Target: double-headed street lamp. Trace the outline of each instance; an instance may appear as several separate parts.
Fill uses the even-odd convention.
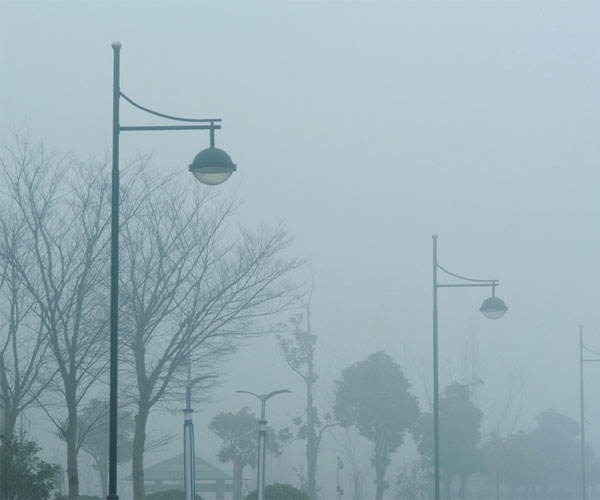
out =
[[[261,416],[259,421],[258,442],[257,473],[257,500],[265,500],[265,477],[266,455],[266,426],[267,422],[265,418],[265,406],[267,400],[276,395],[284,393],[289,393],[290,390],[279,390],[273,391],[267,394],[259,395],[249,391],[238,390],[237,393],[245,393],[253,395],[261,401]]]
[[[191,396],[191,390],[194,385],[203,380],[217,377],[212,375],[199,376],[191,380],[191,358],[188,361],[188,373],[186,385],[186,406],[184,410],[184,421],[183,434],[184,444],[183,448],[184,452],[184,500],[195,500],[195,456],[194,433],[192,415],[194,411],[191,406],[192,397]]]
[[[480,311],[489,319],[497,319],[503,316],[508,308],[502,300],[495,296],[495,288],[500,285],[498,280],[482,280],[474,279],[458,275],[447,270],[438,264],[437,257],[437,237],[435,234],[433,237],[433,385],[434,439],[434,465],[435,487],[435,499],[440,500],[440,478],[439,443],[439,413],[438,364],[438,316],[437,301],[438,288],[459,287],[492,287],[492,296],[485,300],[480,307]],[[452,277],[467,283],[462,283],[442,284],[438,283],[438,269]]]
[[[119,268],[119,196],[120,192],[119,177],[119,136],[121,132],[130,131],[202,130],[210,130],[210,147],[198,153],[188,168],[200,182],[209,185],[217,185],[227,180],[236,169],[228,154],[214,146],[214,131],[220,128],[221,119],[193,119],[176,117],[151,110],[138,104],[120,91],[120,42],[112,42],[114,56],[113,89],[113,143],[111,201],[111,282],[110,305],[110,391],[109,414],[109,488],[107,500],[118,500],[117,489],[117,403],[118,377],[118,290]],[[121,97],[138,109],[157,116],[182,123],[191,123],[187,125],[159,126],[121,126],[119,118],[119,110]]]
[[[586,500],[586,476],[585,437],[584,399],[584,377],[583,366],[585,362],[600,362],[600,353],[590,349],[583,344],[583,327],[579,325],[579,360],[580,382],[580,413],[581,465],[581,482],[582,500]],[[589,356],[591,354],[599,357],[589,358],[584,358],[584,351],[586,351],[585,355]]]

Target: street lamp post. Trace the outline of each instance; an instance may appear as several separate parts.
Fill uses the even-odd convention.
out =
[[[186,407],[184,410],[184,427],[183,431],[184,443],[184,496],[185,500],[195,500],[195,462],[194,439],[194,433],[192,416],[193,410],[191,407],[191,388],[193,384],[190,378],[190,370],[188,370],[188,381],[186,385]],[[196,379],[194,383],[198,381]]]
[[[291,392],[288,390],[277,390],[267,394],[259,395],[249,391],[238,390],[237,393],[245,393],[253,395],[261,401],[261,416],[259,421],[258,442],[257,473],[257,500],[265,500],[265,477],[266,455],[266,427],[267,423],[265,415],[265,408],[267,400],[276,395]]]
[[[474,279],[458,275],[447,270],[438,264],[437,255],[437,235],[433,235],[433,240],[433,380],[434,444],[434,472],[435,500],[440,500],[440,475],[439,432],[439,398],[438,375],[438,310],[437,306],[438,300],[438,288],[463,287],[492,287],[492,296],[485,300],[480,307],[480,311],[489,319],[497,319],[503,316],[508,308],[502,300],[495,296],[495,288],[500,285],[498,280],[482,280]],[[460,283],[442,284],[438,283],[438,270],[442,271],[446,274],[452,277],[467,283]]]
[[[119,140],[120,132],[131,131],[201,130],[210,130],[210,147],[197,154],[189,168],[190,172],[203,184],[214,185],[225,182],[236,169],[228,154],[214,146],[214,131],[221,128],[221,119],[193,119],[176,117],[151,110],[138,104],[120,91],[120,42],[113,42],[113,142],[111,200],[111,268],[110,303],[110,389],[109,412],[109,488],[107,500],[118,500],[117,489],[117,402],[118,380],[118,303],[119,257]],[[121,97],[141,111],[174,121],[192,123],[187,125],[161,126],[121,126],[119,117]]]
[[[192,416],[193,410],[191,407],[191,390],[194,385],[203,380],[216,377],[212,375],[201,376],[191,379],[191,359],[188,359],[188,367],[186,387],[186,406],[184,410],[184,427],[183,431],[184,443],[184,496],[185,500],[195,500],[195,454],[194,433]]]
[[[585,453],[585,430],[584,407],[584,379],[583,364],[586,362],[600,362],[600,353],[597,352],[590,349],[583,344],[583,328],[580,324],[579,329],[579,360],[580,382],[580,435],[581,441],[580,445],[581,449],[581,480],[582,500],[586,500],[586,477],[585,470],[586,466]],[[598,358],[584,358],[584,350],[594,355],[599,356]]]

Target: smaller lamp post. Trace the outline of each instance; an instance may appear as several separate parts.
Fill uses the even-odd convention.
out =
[[[253,395],[261,401],[261,416],[259,421],[258,442],[257,475],[257,500],[265,500],[265,477],[266,455],[266,426],[267,422],[265,418],[265,409],[266,401],[277,394],[288,393],[291,391],[281,389],[263,395],[259,395],[249,391],[238,390],[237,393],[245,393]]]
[[[583,326],[579,325],[579,360],[580,382],[580,413],[581,465],[581,488],[582,500],[586,500],[587,496],[586,489],[586,469],[585,442],[585,427],[584,404],[584,375],[583,366],[585,362],[600,362],[600,353],[590,349],[583,344]],[[584,358],[584,351],[587,351],[586,355],[592,354],[599,357],[589,358]]]
[[[194,433],[192,416],[193,410],[191,407],[191,388],[200,381],[210,378],[216,378],[213,375],[201,376],[191,379],[191,361],[188,360],[188,373],[186,385],[186,406],[184,410],[184,427],[183,431],[184,443],[184,496],[185,500],[195,500],[195,458]]]
[[[337,456],[336,471],[336,500],[341,500],[343,495],[343,490],[340,485],[340,471],[344,466],[343,462],[339,456]]]

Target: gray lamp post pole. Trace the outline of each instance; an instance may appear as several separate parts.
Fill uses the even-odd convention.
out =
[[[581,482],[582,500],[586,500],[586,476],[585,472],[586,467],[585,450],[585,429],[584,406],[584,375],[583,366],[585,362],[600,362],[600,353],[594,351],[586,347],[583,343],[583,328],[580,324],[579,329],[579,360],[580,382],[580,437],[581,441],[580,445],[581,449]],[[584,350],[591,354],[599,356],[598,358],[584,358]]]
[[[492,287],[492,296],[485,300],[479,309],[488,319],[499,319],[508,309],[503,301],[495,296],[495,287],[500,285],[498,280],[478,280],[458,275],[447,270],[440,266],[437,259],[437,235],[433,235],[433,239],[433,380],[433,402],[434,424],[434,474],[435,500],[440,500],[440,465],[439,442],[439,393],[438,370],[438,298],[437,296],[439,288],[459,287]],[[450,276],[466,283],[438,284],[438,269]]]
[[[259,421],[258,442],[257,473],[257,500],[265,500],[265,477],[266,455],[266,426],[267,422],[265,418],[265,409],[266,401],[277,394],[288,393],[291,391],[287,390],[277,390],[264,395],[260,395],[247,391],[238,390],[237,393],[245,393],[253,395],[261,401],[261,416]]]
[[[113,63],[113,141],[111,203],[111,271],[110,312],[110,374],[109,421],[109,488],[107,500],[118,500],[117,487],[117,404],[118,382],[118,318],[119,244],[119,140],[120,132],[127,131],[204,130],[210,130],[210,146],[197,154],[189,168],[190,172],[203,184],[215,185],[226,181],[236,169],[230,157],[222,150],[214,147],[214,131],[220,128],[221,119],[193,119],[176,117],[157,112],[141,106],[120,91],[120,42],[112,42],[114,58]],[[121,97],[141,111],[174,121],[196,123],[193,125],[161,126],[120,126],[119,108]]]
[[[119,261],[119,146],[119,107],[120,51],[121,46],[120,42],[114,42],[112,46],[114,53],[113,82],[113,145],[111,199],[111,281],[110,304],[110,386],[109,409],[109,487],[107,500],[118,500],[116,482],[117,476],[116,472],[117,462],[117,401],[118,379],[118,283]]]
[[[195,451],[193,422],[192,418],[193,410],[191,407],[191,390],[194,385],[203,380],[216,377],[212,375],[202,376],[191,379],[191,359],[188,363],[188,373],[186,387],[186,407],[184,410],[184,427],[183,431],[184,441],[184,494],[185,500],[195,500]]]
[[[580,426],[581,448],[581,480],[582,500],[586,500],[586,489],[585,466],[585,437],[584,414],[584,388],[583,365],[583,328],[580,324],[579,329],[579,352],[580,384]]]
[[[186,386],[186,407],[184,410],[184,480],[185,500],[194,500],[195,496],[195,463],[194,436],[192,415],[193,411],[191,407],[191,382],[189,379],[190,371],[188,371],[188,382]]]

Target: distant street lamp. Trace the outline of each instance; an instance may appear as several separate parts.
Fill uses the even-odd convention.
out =
[[[480,307],[480,311],[489,319],[497,319],[503,316],[508,309],[504,302],[495,295],[495,288],[500,285],[498,280],[479,280],[466,277],[455,274],[445,269],[437,263],[437,237],[435,234],[433,237],[433,377],[434,381],[433,394],[434,428],[434,460],[435,492],[435,500],[440,500],[439,425],[439,399],[438,376],[438,317],[437,300],[438,288],[457,287],[492,287],[492,296],[485,300]],[[438,269],[450,276],[469,283],[442,284],[438,284]]]
[[[197,154],[189,168],[195,177],[204,184],[215,185],[226,181],[237,168],[228,154],[214,146],[214,131],[221,128],[221,119],[193,119],[176,117],[151,110],[138,104],[120,91],[120,42],[112,42],[114,55],[113,74],[113,134],[111,204],[111,281],[110,304],[110,391],[109,414],[109,488],[107,500],[118,500],[117,489],[117,401],[118,379],[118,321],[119,237],[119,133],[128,131],[204,130],[210,130],[210,147]],[[119,119],[121,97],[140,110],[166,119],[196,124],[169,126],[121,126]]]
[[[344,466],[343,462],[339,456],[337,456],[336,471],[336,500],[341,500],[343,495],[343,490],[340,485],[340,470],[342,470]]]
[[[267,400],[276,395],[291,392],[288,390],[277,390],[264,395],[259,395],[249,391],[239,390],[235,392],[250,394],[261,400],[261,416],[259,421],[258,442],[257,475],[257,500],[265,500],[265,478],[266,456],[266,426],[267,422],[265,418],[265,406]]]
[[[581,480],[582,500],[586,500],[586,477],[585,470],[586,466],[585,453],[585,430],[584,407],[584,379],[583,364],[586,362],[600,362],[600,353],[587,348],[583,343],[583,327],[579,325],[579,360],[580,382],[580,413],[581,463]],[[594,355],[598,356],[598,358],[584,358],[584,350]]]

